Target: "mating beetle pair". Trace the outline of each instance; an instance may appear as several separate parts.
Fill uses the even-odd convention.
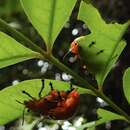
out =
[[[46,96],[42,97],[41,95],[44,88],[44,79],[43,81],[43,85],[41,89],[38,94],[39,95],[39,99],[37,99],[29,94],[28,92],[24,91],[21,92],[24,94],[25,94],[31,98],[31,99],[27,101],[25,99],[24,103],[18,102],[26,106],[24,107],[26,108],[30,111],[36,114],[40,115],[54,119],[59,120],[64,120],[69,118],[74,114],[77,109],[79,102],[80,97],[79,94],[75,88],[72,88],[72,85],[70,85],[70,90],[68,91],[58,91],[54,89],[52,83],[49,84],[51,89],[50,93]]]

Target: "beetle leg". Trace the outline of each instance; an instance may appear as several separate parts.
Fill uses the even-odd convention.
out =
[[[67,93],[69,93],[74,90],[72,83],[70,81],[70,90],[67,91]]]
[[[17,100],[15,101],[18,102],[18,103],[23,105],[25,104]]]
[[[26,95],[34,100],[36,99],[27,92],[23,90],[22,93]]]
[[[24,123],[25,116],[24,118],[25,114],[26,107],[24,107],[22,115],[22,126]]]
[[[62,100],[62,98],[59,91],[58,92],[58,97],[61,102]]]
[[[42,96],[42,92],[44,88],[44,80],[42,80],[42,86],[38,94],[39,98],[43,97]]]

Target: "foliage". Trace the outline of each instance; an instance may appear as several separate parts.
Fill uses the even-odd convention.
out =
[[[53,56],[52,51],[54,43],[58,35],[63,27],[65,23],[69,18],[74,7],[76,3],[76,0],[48,0],[50,1],[42,0],[20,0],[22,6],[25,12],[33,26],[34,26],[45,42],[46,50],[35,44],[27,38],[4,22],[0,21],[0,28],[5,27],[8,31],[12,31],[15,38],[22,39],[20,43],[13,38],[6,34],[0,31],[0,68],[6,67],[26,60],[35,58],[40,59],[45,59],[49,61],[65,72],[71,74],[75,80],[79,82],[80,86],[77,87],[80,94],[90,94],[101,98],[112,107],[112,108],[121,115],[102,109],[98,109],[97,113],[101,119],[83,125],[81,129],[88,127],[94,127],[105,122],[113,120],[124,120],[130,123],[130,117],[120,108],[109,99],[102,91],[103,84],[106,77],[114,64],[117,60],[124,48],[126,43],[122,39],[123,33],[127,30],[129,23],[121,24],[116,23],[112,24],[107,24],[101,17],[97,9],[93,5],[88,2],[81,2],[78,17],[81,20],[87,25],[90,30],[90,34],[86,36],[80,37],[76,40],[80,47],[79,53],[80,53],[81,60],[85,61],[87,68],[95,77],[98,83],[96,87],[71,69]],[[17,85],[8,87],[0,91],[0,125],[5,124],[21,116],[22,115],[23,107],[22,105],[17,103],[15,100],[22,101],[29,99],[20,92],[23,90],[25,90],[37,98],[37,94],[42,86],[41,79],[34,79],[21,82]],[[45,79],[45,87],[43,92],[43,96],[47,95],[50,89],[47,84],[51,81],[56,89],[61,90],[67,90],[69,85],[69,84],[60,81]],[[124,75],[124,92],[128,102],[130,102],[129,95],[129,68]],[[22,43],[22,42],[26,42],[26,46]],[[95,88],[98,87],[98,89]]]
[[[6,88],[1,91],[0,92],[0,114],[0,125],[8,123],[9,121],[17,118],[21,116],[24,109],[24,105],[18,103],[17,101],[24,102],[25,100],[29,100],[29,97],[23,94],[22,91],[23,90],[27,92],[38,99],[38,94],[42,86],[42,84],[41,79],[36,79],[32,80],[27,80],[20,83],[14,86],[10,86]],[[44,96],[48,94],[50,90],[49,83],[52,82],[52,85],[53,83],[55,89],[62,90],[69,90],[70,88],[70,84],[59,81],[54,80],[50,80],[46,79],[45,82],[43,93],[42,92],[43,96]],[[84,93],[92,94],[92,92],[86,89],[81,88],[77,87],[76,85],[76,88],[78,88],[78,92],[83,94]],[[4,97],[4,101],[3,99]]]
[[[130,90],[129,86],[130,82],[130,68],[129,68],[125,71],[123,79],[123,88],[125,96],[126,97],[128,102],[130,103],[130,96],[129,98]]]
[[[84,21],[88,27],[91,31],[92,32],[88,35],[81,38],[77,38],[79,39],[77,40],[80,46],[81,54],[80,52],[81,57],[86,62],[88,69],[94,73],[98,83],[99,88],[100,87],[102,87],[104,81],[108,73],[111,69],[113,65],[117,60],[125,46],[125,41],[121,41],[121,38],[127,28],[129,24],[130,23],[120,24],[116,23],[112,24],[107,24],[101,17],[97,10],[90,4],[86,4],[83,2],[82,2],[80,7],[79,16],[78,16],[80,20]]]
[[[63,26],[68,19],[76,2],[76,0],[70,0],[72,1],[66,0],[67,1],[61,0],[49,0],[48,2],[41,0],[38,1],[38,2],[34,0],[30,0],[26,1],[27,0],[21,0],[21,2],[26,13],[28,17],[33,25],[38,31],[39,33],[43,38],[45,42],[48,49],[51,49],[57,36],[61,30]],[[64,6],[64,5],[68,5],[69,6]],[[33,11],[32,9],[33,7]],[[65,15],[62,15],[63,14]]]
[[[1,45],[0,52],[1,57],[0,58],[0,68],[7,67],[9,65],[15,64],[22,61],[34,58],[39,58],[42,56],[39,53],[35,52],[34,52],[31,50],[25,47],[20,44],[14,39],[2,32],[0,32],[0,41]]]

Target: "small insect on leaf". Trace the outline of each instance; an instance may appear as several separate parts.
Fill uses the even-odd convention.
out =
[[[26,106],[24,107],[26,108],[31,112],[32,112],[36,115],[43,116],[58,120],[64,120],[69,118],[76,112],[79,102],[80,97],[79,94],[76,89],[71,86],[73,85],[70,85],[70,90],[66,91],[58,91],[54,89],[52,83],[49,84],[51,89],[50,93],[47,95],[42,97],[41,94],[44,88],[44,79],[43,81],[43,85],[38,94],[39,98],[39,99],[36,98],[32,96],[27,92],[26,91],[22,91],[23,94],[28,96],[31,99],[29,100],[25,100],[22,104],[20,101],[16,101],[19,103]]]
[[[79,46],[76,40],[75,40],[71,43],[69,51],[64,55],[63,59],[70,53],[74,54],[78,60],[80,58],[79,51]]]

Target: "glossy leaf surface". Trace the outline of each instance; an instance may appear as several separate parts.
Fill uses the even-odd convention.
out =
[[[49,49],[52,48],[54,42],[57,36],[63,27],[67,20],[68,20],[74,6],[76,2],[76,0],[51,0],[45,1],[47,0],[21,0],[22,5],[26,14],[33,25],[37,30],[44,40],[46,44]]]
[[[80,54],[81,58],[85,61],[89,71],[93,73],[95,75],[98,82],[98,86],[101,87],[102,87],[104,80],[111,69],[113,65],[117,60],[125,46],[125,41],[123,41],[121,40],[122,36],[126,30],[129,24],[129,23],[122,24],[114,23],[106,23],[100,15],[98,11],[95,7],[88,3],[82,2],[80,7],[79,14],[78,18],[83,21],[84,21],[86,25],[89,29],[91,33],[88,35],[78,38],[77,41],[79,43],[80,49]]]
[[[2,32],[0,32],[0,68],[7,67],[7,66],[15,64],[26,60],[35,58],[39,58],[42,56],[38,53],[33,51],[28,48],[25,47],[18,42],[14,39],[6,34]]]
[[[123,87],[124,93],[126,98],[130,105],[130,68],[128,68],[125,72],[123,78]]]

